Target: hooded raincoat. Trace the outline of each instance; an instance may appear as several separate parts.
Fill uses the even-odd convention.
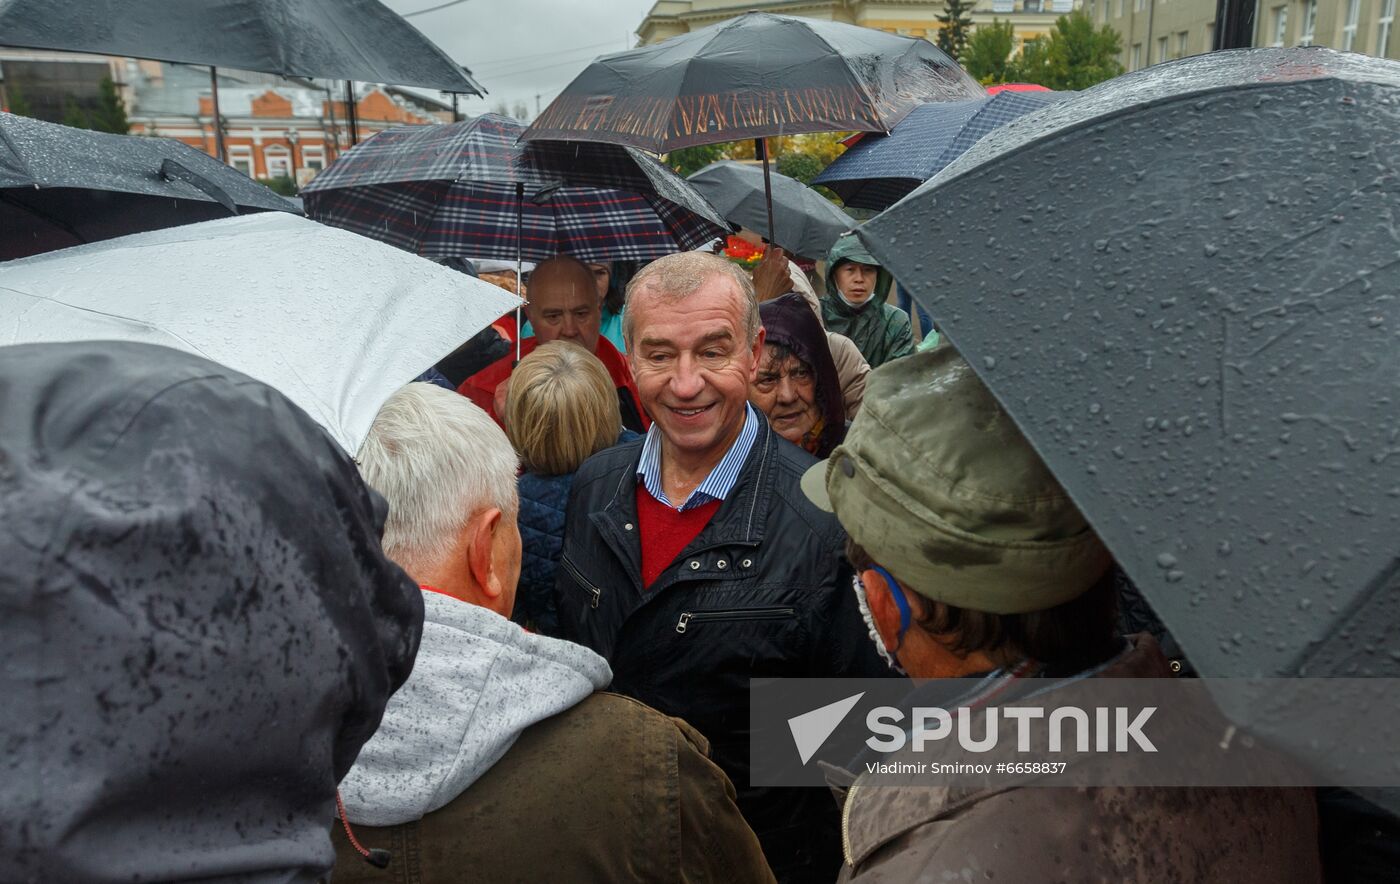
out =
[[[776,345],[788,349],[814,373],[816,402],[821,414],[820,432],[813,441],[814,447],[807,449],[817,458],[826,458],[845,436],[845,405],[837,369],[822,325],[801,294],[790,293],[760,305],[760,316],[766,332],[765,346]]]
[[[311,418],[270,387],[203,359],[172,349],[137,343],[83,342],[0,347],[0,645],[0,693],[7,705],[0,726],[0,833],[7,881],[316,880],[331,868],[336,786],[378,724],[386,702],[410,672],[424,616],[418,588],[381,551],[379,538],[387,508],[362,480],[351,460]]]
[[[874,290],[863,304],[853,307],[841,298],[835,279],[835,271],[840,264],[851,261],[878,266],[878,262],[854,234],[845,234],[834,244],[827,258],[826,293],[822,298],[823,320],[828,331],[846,336],[854,342],[871,367],[876,368],[893,359],[908,355],[914,351],[912,328],[908,314],[887,302],[893,277],[880,265]]]

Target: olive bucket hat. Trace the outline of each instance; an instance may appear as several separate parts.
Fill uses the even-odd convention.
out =
[[[999,614],[1027,613],[1056,607],[1086,592],[1110,565],[1109,553],[1065,492],[1000,405],[953,347],[942,346],[885,364],[870,375],[863,407],[842,442],[827,460],[809,469],[802,479],[803,492],[819,506],[835,513],[851,537],[907,588],[951,606]]]

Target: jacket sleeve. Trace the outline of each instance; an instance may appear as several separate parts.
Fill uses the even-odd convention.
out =
[[[896,308],[896,313],[892,314],[892,320],[887,327],[887,335],[888,355],[885,362],[910,355],[914,352],[914,344],[911,321],[907,313]]]
[[[849,338],[829,331],[827,335],[829,345],[837,371],[842,393],[846,420],[852,420],[858,412],[862,404],[866,383],[866,376],[870,373],[871,368],[856,346]]]
[[[681,882],[773,882],[774,878],[756,836],[737,808],[735,788],[722,770],[709,759],[704,738],[679,719],[673,719],[677,726],[677,760],[681,838]]]

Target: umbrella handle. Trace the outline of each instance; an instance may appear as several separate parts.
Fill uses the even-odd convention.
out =
[[[769,158],[765,139],[759,137],[755,142],[755,153],[762,159],[768,228],[767,240],[771,243],[776,243],[772,199],[772,193]]]

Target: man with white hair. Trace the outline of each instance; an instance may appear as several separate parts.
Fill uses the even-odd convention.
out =
[[[412,383],[384,404],[359,455],[363,476],[390,504],[383,550],[421,584],[425,613],[423,634],[412,674],[386,708],[382,723],[342,783],[344,835],[338,839],[335,881],[460,881],[465,870],[479,880],[773,880],[753,834],[737,811],[732,784],[707,757],[707,744],[694,730],[633,700],[599,691],[612,680],[607,662],[582,646],[529,633],[509,620],[520,570],[521,544],[517,523],[516,455],[503,432],[488,415],[459,395],[428,384]],[[392,852],[392,872],[365,863],[360,841]]]
[[[616,690],[691,722],[714,744],[716,760],[739,786],[739,803],[780,880],[832,880],[841,864],[835,805],[822,789],[762,789],[749,787],[749,679],[753,677],[863,677],[890,673],[868,641],[843,554],[845,536],[837,521],[804,498],[797,483],[814,458],[778,435],[747,401],[764,342],[755,292],[749,277],[726,259],[695,252],[666,256],[645,267],[629,284],[623,320],[624,337],[643,405],[655,422],[644,439],[598,452],[577,471],[567,512],[563,555],[555,589],[560,631],[609,658]]]

